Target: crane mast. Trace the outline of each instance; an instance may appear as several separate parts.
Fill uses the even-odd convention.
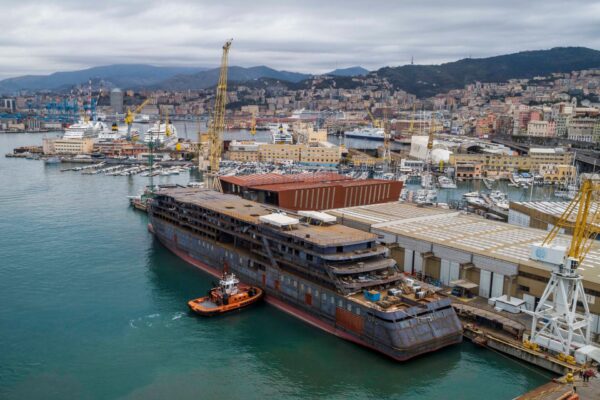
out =
[[[220,160],[222,152],[222,136],[225,125],[225,109],[227,97],[227,87],[228,55],[233,39],[230,39],[223,45],[219,81],[216,89],[216,93],[213,117],[212,121],[209,127],[208,133],[210,145],[209,161],[210,167],[210,171],[207,175],[207,187],[221,191],[220,183],[218,177],[220,165]]]
[[[252,114],[251,125],[251,127],[250,132],[252,136],[256,135],[256,116],[254,112]]]
[[[382,128],[382,123],[379,119],[378,121],[371,112],[369,108],[370,107],[365,107],[366,111],[367,111],[368,115],[372,122],[374,128]]]
[[[600,183],[594,183],[590,180],[585,180],[576,196],[568,205],[557,223],[548,234],[542,243],[532,245],[530,258],[544,263],[552,267],[551,277],[535,310],[527,312],[533,317],[530,342],[545,348],[571,357],[578,348],[591,344],[591,316],[583,285],[583,278],[577,271],[584,260],[600,230],[600,205],[597,200],[600,195]],[[573,236],[569,245],[554,243],[559,231],[565,228],[573,228]]]
[[[390,138],[391,137],[390,130],[390,124],[388,120],[387,111],[387,107],[384,111],[384,119],[381,127],[383,128],[384,132],[384,143],[383,154],[384,168],[384,172],[389,172],[391,161]]]
[[[124,121],[127,126],[127,140],[131,140],[131,128],[134,121],[134,119],[135,115],[139,113],[151,100],[151,98],[150,97],[145,100],[133,111],[132,112],[130,108],[128,108]]]
[[[408,131],[411,136],[413,135],[414,129],[415,115],[416,107],[416,103],[413,103],[413,107],[411,116],[410,123]]]

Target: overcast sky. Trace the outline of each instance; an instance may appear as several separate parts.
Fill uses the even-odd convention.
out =
[[[582,46],[600,49],[600,1],[524,0],[378,1],[373,0],[315,1],[214,0],[210,1],[138,0],[116,1],[62,0],[58,1],[0,0],[0,79],[28,74],[41,74],[118,63],[147,63],[157,65],[198,66],[218,66],[222,43],[230,37],[235,39],[230,54],[230,64],[243,66],[266,65],[279,69],[303,72],[325,72],[335,68],[360,65],[369,69],[410,63],[412,56],[417,64],[438,63],[469,57],[482,57],[526,50],[545,49],[557,46]]]

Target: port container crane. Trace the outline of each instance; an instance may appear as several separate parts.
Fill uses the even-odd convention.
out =
[[[130,108],[128,108],[126,115],[124,119],[125,124],[127,124],[127,140],[131,140],[131,128],[134,121],[135,115],[139,113],[151,100],[151,98],[150,97],[145,100],[136,108],[132,112]]]
[[[600,183],[585,180],[577,194],[567,207],[557,223],[548,234],[542,243],[532,245],[530,258],[544,263],[552,268],[551,277],[534,311],[527,312],[533,317],[529,344],[536,345],[571,358],[577,349],[591,344],[591,316],[581,277],[578,271],[600,230]],[[573,235],[569,244],[557,238],[560,230],[568,227],[573,229]]]
[[[223,45],[219,81],[217,85],[213,117],[209,127],[208,133],[210,145],[209,162],[211,171],[206,174],[207,181],[205,186],[216,190],[221,191],[220,183],[218,176],[220,165],[220,161],[222,150],[222,135],[224,130],[225,116],[225,109],[227,97],[227,84],[228,62],[228,55],[233,39],[230,39]]]

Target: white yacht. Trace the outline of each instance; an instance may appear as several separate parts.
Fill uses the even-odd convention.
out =
[[[97,122],[81,120],[66,128],[63,137],[65,139],[73,139],[92,138],[96,138],[101,130],[105,129],[106,125],[102,122],[96,121]]]
[[[450,178],[446,176],[439,176],[438,179],[438,183],[440,188],[447,189],[456,189],[457,187],[456,183]]]
[[[293,138],[290,132],[288,132],[288,124],[281,124],[276,127],[270,127],[272,138],[272,142],[275,144],[293,144]]]
[[[167,146],[171,145],[177,142],[178,138],[176,129],[174,125],[168,123],[168,130],[166,124],[158,121],[152,125],[152,126],[146,133],[144,136],[144,142],[148,143],[153,142],[161,144]]]
[[[350,131],[345,131],[344,134],[346,137],[350,137],[363,139],[374,140],[379,140],[383,141],[385,139],[384,130],[381,128],[357,128]]]
[[[497,191],[492,191],[489,195],[489,197],[495,205],[505,211],[508,211],[509,207],[509,201],[508,196],[506,193],[496,190]]]

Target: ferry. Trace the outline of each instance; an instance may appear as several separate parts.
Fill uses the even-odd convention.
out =
[[[362,139],[384,141],[385,138],[384,129],[380,128],[357,128],[350,131],[345,131],[344,134],[347,137],[357,138]]]
[[[458,343],[462,342],[462,327],[448,297],[438,288],[407,276],[389,255],[389,249],[378,243],[377,235],[338,224],[335,217],[323,212],[311,211],[290,212],[232,195],[204,189],[178,187],[159,191],[148,204],[149,230],[168,249],[187,262],[215,277],[221,278],[227,264],[227,273],[234,273],[239,280],[262,290],[266,302],[315,327],[339,337],[382,353],[395,360],[402,361]]]

